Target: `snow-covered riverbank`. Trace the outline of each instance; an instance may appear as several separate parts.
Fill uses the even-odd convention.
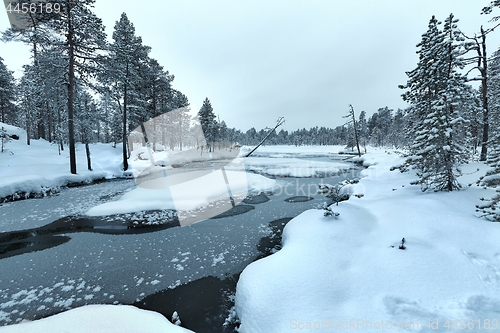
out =
[[[397,328],[410,330],[453,332],[463,331],[463,326],[475,331],[488,328],[491,332],[499,330],[500,310],[500,225],[476,217],[475,206],[481,197],[489,197],[493,192],[474,185],[462,191],[447,193],[422,193],[418,186],[410,186],[413,175],[388,170],[402,160],[396,154],[374,149],[362,158],[370,167],[362,172],[363,177],[359,185],[365,190],[362,198],[354,197],[334,208],[341,214],[338,218],[325,217],[321,210],[308,210],[288,223],[283,233],[283,249],[275,254],[251,264],[243,272],[237,285],[236,308],[242,322],[240,332],[245,333],[326,330],[388,331]],[[462,167],[465,174],[460,180],[466,185],[473,182],[488,169],[483,163],[473,163]],[[398,249],[404,236],[406,250]]]
[[[62,187],[74,184],[87,184],[99,179],[112,178],[122,175],[120,148],[114,148],[109,144],[91,144],[92,170],[88,172],[85,151],[85,147],[81,144],[77,144],[77,175],[71,174],[69,170],[69,152],[63,151],[59,154],[57,145],[44,140],[31,140],[30,146],[26,144],[26,131],[0,122],[0,127],[4,127],[9,135],[16,136],[17,140],[13,139],[4,146],[5,151],[0,156],[0,201],[5,198],[12,200],[33,196],[43,196],[57,191]]]

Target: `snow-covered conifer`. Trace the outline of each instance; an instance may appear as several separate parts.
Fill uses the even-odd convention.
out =
[[[16,95],[16,83],[11,71],[9,71],[3,62],[3,58],[0,57],[0,121],[4,123],[15,124],[16,118],[16,108],[14,102]]]
[[[452,14],[445,20],[443,31],[439,29],[440,22],[433,16],[429,23],[428,30],[422,37],[422,41],[417,45],[419,57],[417,68],[407,73],[409,78],[407,84],[401,87],[408,90],[402,97],[411,104],[412,120],[410,130],[413,140],[403,171],[412,168],[416,169],[418,180],[413,184],[420,184],[422,191],[430,190],[439,191],[451,191],[461,188],[457,178],[461,173],[459,168],[460,164],[466,161],[467,153],[465,148],[468,138],[463,115],[476,105],[475,100],[476,96],[473,90],[467,83],[466,77],[458,72],[464,65],[461,56],[463,52],[463,40],[457,27],[457,21]]]
[[[120,20],[115,23],[113,35],[113,42],[109,47],[110,53],[105,63],[106,70],[101,72],[100,81],[109,88],[113,97],[120,106],[122,113],[122,119],[123,167],[124,171],[128,169],[128,162],[127,137],[129,130],[130,106],[139,104],[138,98],[139,96],[138,91],[141,87],[140,80],[140,70],[143,66],[142,63],[148,61],[148,55],[150,48],[142,45],[142,38],[135,35],[135,28],[132,22],[128,18],[126,14],[122,13]],[[133,128],[141,124],[137,123]],[[140,123],[140,120],[135,121]]]
[[[209,146],[209,148],[212,152],[214,142],[216,138],[216,131],[215,133],[216,125],[216,117],[213,111],[213,109],[210,101],[207,97],[203,102],[203,104],[198,113],[199,120],[204,134],[205,136],[206,142]]]

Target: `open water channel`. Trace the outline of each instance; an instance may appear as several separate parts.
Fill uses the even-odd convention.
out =
[[[276,178],[278,185],[272,192],[251,194],[231,212],[181,228],[172,211],[154,211],[95,218],[85,217],[84,213],[93,206],[116,199],[135,186],[134,180],[116,180],[75,188],[62,189],[58,195],[42,198],[0,204],[0,326],[13,324],[24,319],[33,320],[88,304],[129,304],[163,313],[169,320],[174,311],[178,311],[183,326],[199,333],[234,331],[234,322],[223,327],[232,305],[238,276],[247,265],[256,260],[279,250],[282,230],[287,222],[305,210],[322,207],[329,200],[322,194],[315,193],[320,183],[333,184],[358,177],[360,167],[349,165],[339,174],[322,174],[309,178]],[[346,156],[333,154],[291,155],[286,156],[304,159],[304,163],[311,161],[341,162]],[[135,222],[144,220],[160,224],[137,228]],[[270,158],[271,154],[257,153],[253,157]],[[196,165],[185,167],[193,169]]]

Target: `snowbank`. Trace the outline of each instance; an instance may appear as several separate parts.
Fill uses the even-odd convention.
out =
[[[20,139],[8,142],[5,147],[6,151],[1,153],[0,164],[0,198],[22,196],[28,196],[32,194],[42,194],[47,193],[54,189],[74,183],[90,183],[97,179],[116,177],[121,174],[121,150],[106,144],[90,144],[93,171],[88,171],[84,145],[77,143],[77,175],[72,175],[69,170],[69,151],[62,151],[59,156],[57,146],[44,140],[32,140],[30,145],[26,145],[26,134],[24,130],[7,124],[0,123],[0,127],[4,127],[9,135],[17,135]]]
[[[498,331],[500,316],[500,252],[498,248],[500,225],[477,218],[474,214],[474,207],[486,190],[473,186],[461,192],[423,194],[418,187],[408,185],[415,176],[388,170],[400,162],[399,156],[372,149],[363,159],[370,167],[362,172],[364,177],[359,185],[364,187],[364,196],[340,203],[336,210],[341,214],[337,219],[323,216],[323,212],[318,210],[306,211],[288,223],[283,234],[283,249],[277,253],[253,263],[244,270],[237,285],[236,308],[241,321],[240,333],[328,330],[386,331],[401,329],[409,331],[442,332],[464,331],[460,325],[467,325],[469,331],[478,331],[486,327]],[[477,163],[463,167],[468,174],[461,180],[466,183],[481,176],[487,168],[484,164]],[[406,241],[404,251],[398,248],[403,236]]]
[[[130,306],[96,305],[90,305],[70,310],[47,318],[29,322],[13,325],[0,327],[0,333],[153,333],[187,333],[192,331],[174,325],[161,315],[155,312],[143,310]]]

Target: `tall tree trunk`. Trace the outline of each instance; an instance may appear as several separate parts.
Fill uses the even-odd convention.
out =
[[[486,161],[487,157],[487,145],[489,138],[489,113],[487,91],[488,84],[487,79],[487,64],[486,41],[486,33],[481,25],[481,33],[482,41],[481,39],[482,61],[482,66],[479,67],[482,76],[481,83],[481,90],[483,106],[483,133],[481,150],[480,161]]]
[[[128,164],[127,157],[128,159],[127,148],[127,88],[129,72],[128,65],[127,63],[126,72],[126,81],[124,85],[124,95],[123,116],[123,130],[122,137],[123,147],[122,151],[123,155],[123,167],[124,171],[128,170]]]
[[[48,113],[48,140],[51,144],[52,142],[52,119],[50,111]],[[47,108],[49,111],[49,105],[48,101],[46,101]]]
[[[4,123],[5,123],[5,108],[4,103],[2,99],[0,99],[1,116],[1,122]]]
[[[355,112],[353,107],[351,104],[350,106],[352,113],[352,118],[354,131],[356,144],[358,153],[358,157],[361,157],[359,142],[358,137],[357,125],[355,116]]]
[[[26,118],[25,123],[27,138],[27,145],[30,145],[30,138],[31,140],[30,133],[30,115],[30,111],[27,111],[26,114]]]
[[[70,163],[70,171],[73,175],[77,173],[76,162],[76,151],[75,147],[74,126],[74,87],[75,83],[74,70],[74,64],[75,60],[74,51],[74,33],[72,24],[71,13],[71,5],[69,5],[68,10],[68,30],[67,41],[69,48],[69,62],[68,85],[68,139],[69,143]]]

